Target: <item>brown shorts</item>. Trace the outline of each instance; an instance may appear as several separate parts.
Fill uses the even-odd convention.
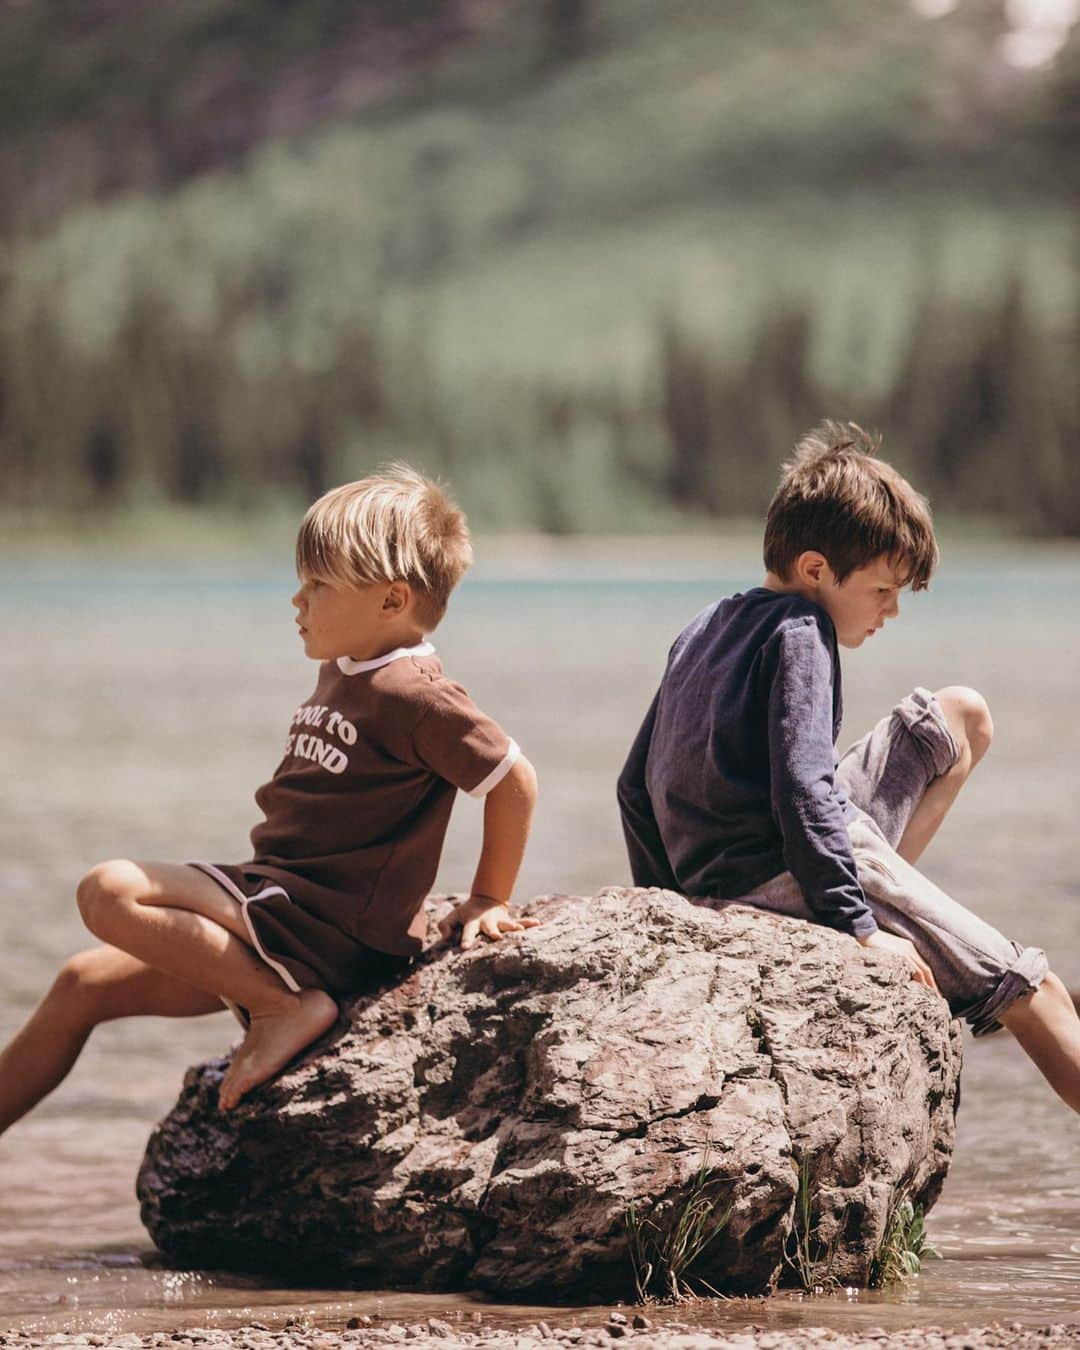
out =
[[[324,990],[337,998],[346,998],[383,983],[409,966],[411,958],[388,954],[367,946],[291,899],[284,886],[240,865],[192,861],[188,864],[209,876],[240,904],[244,921],[253,948],[291,991],[312,988]]]

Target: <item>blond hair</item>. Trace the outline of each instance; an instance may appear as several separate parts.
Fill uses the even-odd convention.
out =
[[[792,459],[784,464],[781,479],[767,513],[763,557],[767,569],[786,581],[798,556],[807,549],[824,555],[838,583],[879,557],[886,557],[915,591],[926,589],[939,557],[928,502],[895,469],[877,457],[881,439],[851,422],[825,421],[798,441]]]
[[[429,630],[435,627],[445,612],[451,592],[473,560],[467,518],[438,484],[403,464],[389,464],[374,475],[330,490],[310,506],[300,526],[296,546],[297,574],[347,586],[400,580],[408,583],[421,598],[420,616]]]

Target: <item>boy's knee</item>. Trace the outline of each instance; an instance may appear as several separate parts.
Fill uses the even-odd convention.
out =
[[[133,863],[126,860],[110,860],[97,865],[82,878],[77,887],[76,898],[80,913],[86,926],[92,932],[100,936],[99,929],[119,900],[135,895],[141,875]]]
[[[964,686],[950,686],[936,692],[935,696],[943,711],[953,733],[962,747],[965,743],[970,750],[972,766],[978,762],[990,748],[994,732],[993,723],[987,701],[977,690]]]
[[[1046,989],[1063,1007],[1077,1008],[1077,996],[1069,990],[1062,980],[1052,971],[1048,971],[1042,983],[1042,987]]]
[[[65,1007],[77,1011],[90,1021],[94,1021],[101,995],[104,987],[102,964],[103,948],[78,952],[64,963],[53,982],[52,991],[53,996],[62,1000]]]

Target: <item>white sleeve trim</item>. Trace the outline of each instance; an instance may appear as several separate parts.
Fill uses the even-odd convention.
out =
[[[511,738],[508,751],[501,762],[475,787],[467,793],[474,798],[483,798],[503,779],[519,758],[521,754],[520,746]]]

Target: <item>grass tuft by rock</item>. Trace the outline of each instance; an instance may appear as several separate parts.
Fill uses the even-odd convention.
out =
[[[793,1224],[785,1243],[783,1255],[785,1264],[792,1273],[797,1287],[807,1293],[824,1293],[837,1288],[839,1281],[833,1272],[842,1226],[838,1225],[831,1241],[823,1245],[815,1236],[812,1216],[814,1197],[810,1180],[810,1161],[804,1157],[800,1162]]]
[[[731,1216],[731,1205],[722,1209],[714,1189],[716,1179],[710,1175],[709,1146],[706,1142],[700,1165],[685,1199],[661,1220],[642,1216],[633,1202],[626,1211],[626,1224],[638,1302],[656,1301],[678,1302],[697,1295],[703,1289],[715,1297],[724,1297],[699,1275],[691,1275],[691,1268],[723,1230]]]
[[[941,1256],[928,1239],[925,1230],[923,1212],[915,1208],[905,1187],[895,1187],[891,1198],[883,1238],[871,1265],[868,1284],[872,1288],[879,1288],[898,1283],[906,1284],[920,1273],[922,1259]]]

